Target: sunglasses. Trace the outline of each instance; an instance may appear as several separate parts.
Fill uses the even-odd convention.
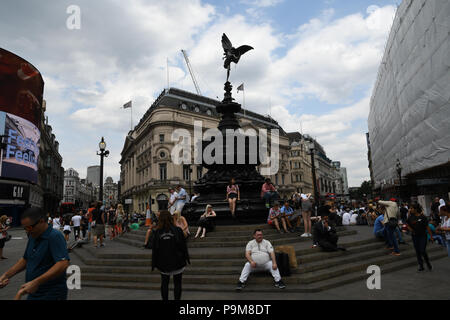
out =
[[[41,219],[40,219],[35,223],[33,224],[28,226],[24,226],[24,229],[29,232],[30,231],[32,231],[35,226],[41,222]]]

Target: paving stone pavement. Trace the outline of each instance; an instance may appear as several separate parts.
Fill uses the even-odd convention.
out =
[[[183,292],[183,300],[319,300],[323,299],[342,300],[354,299],[361,300],[398,299],[403,300],[415,299],[438,300],[448,300],[450,296],[450,258],[447,257],[433,262],[434,271],[418,274],[415,267],[402,270],[381,276],[381,290],[368,290],[366,284],[366,280],[346,285],[338,288],[316,293],[285,293],[281,290],[274,288],[272,293],[253,293],[244,291],[240,293],[232,292]],[[160,300],[160,293],[155,291],[96,288],[83,288],[81,283],[82,289],[69,291],[69,300],[155,300]],[[13,237],[21,237],[22,239],[14,239],[6,243],[3,255],[10,259],[0,261],[0,273],[2,273],[14,264],[22,255],[26,245],[26,235],[21,229],[10,232]],[[24,282],[24,272],[12,279],[8,286],[0,290],[0,300],[11,300],[19,288]],[[120,246],[120,250],[127,250],[126,246],[120,245],[115,242],[107,241],[105,251],[116,251]],[[366,227],[356,227],[360,233],[370,234],[370,230]],[[142,253],[140,249],[131,247],[127,249]],[[405,239],[409,241],[409,235]],[[76,262],[75,257],[72,262]],[[171,291],[171,299],[173,294]]]

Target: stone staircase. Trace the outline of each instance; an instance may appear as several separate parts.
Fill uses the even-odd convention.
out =
[[[244,251],[254,229],[258,227],[264,230],[265,239],[270,240],[274,246],[288,244],[294,246],[299,266],[296,270],[292,270],[292,276],[282,278],[287,287],[284,291],[291,292],[316,292],[341,286],[348,283],[365,280],[370,276],[366,272],[369,265],[379,265],[383,273],[391,272],[416,265],[415,253],[412,244],[401,246],[401,256],[395,257],[388,255],[383,243],[376,240],[367,232],[363,235],[350,228],[338,228],[339,244],[347,248],[346,252],[338,252],[326,253],[317,248],[311,248],[311,239],[300,238],[299,233],[280,234],[266,225],[257,225],[219,226],[204,239],[189,240],[188,244],[191,260],[183,276],[183,290],[190,291],[216,292],[233,291],[245,262]],[[151,272],[151,251],[142,248],[146,230],[137,230],[106,244],[106,248],[96,249],[91,245],[75,249],[72,254],[76,256],[73,262],[81,266],[82,276],[82,285],[88,287],[120,288],[127,289],[160,290],[160,275],[158,271]],[[245,291],[266,292],[273,292],[273,280],[269,274],[254,274],[249,279]],[[428,250],[431,261],[448,256],[440,246],[430,245]],[[190,232],[196,232],[195,227]]]

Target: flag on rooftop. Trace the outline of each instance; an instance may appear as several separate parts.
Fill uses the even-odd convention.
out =
[[[127,108],[131,108],[132,106],[132,101],[127,102],[126,104],[124,104],[123,108],[126,109]]]

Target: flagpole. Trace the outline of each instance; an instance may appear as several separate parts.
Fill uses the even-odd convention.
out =
[[[243,99],[244,113],[244,118],[246,116],[245,103],[245,90],[243,90]]]

